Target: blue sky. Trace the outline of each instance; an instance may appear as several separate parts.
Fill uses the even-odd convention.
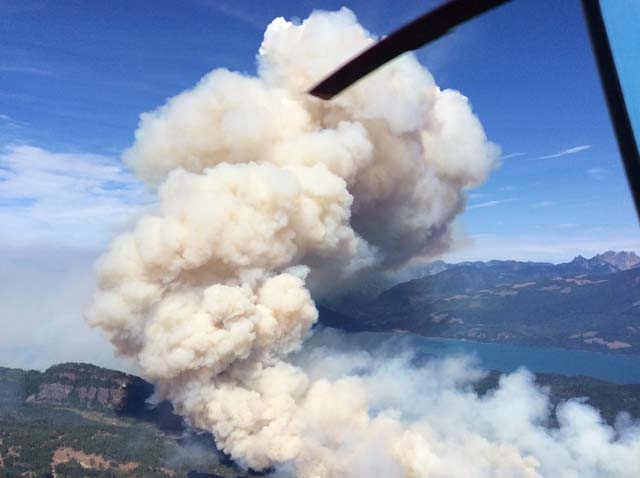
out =
[[[613,53],[625,98],[630,106],[629,111],[637,143],[640,144],[640,89],[638,85],[640,81],[640,54],[638,50],[640,43],[640,3],[634,0],[601,0],[601,4],[605,23],[610,33],[610,41]]]
[[[0,221],[4,224],[0,239],[0,248],[30,246],[94,249],[102,247],[115,230],[126,226],[128,220],[153,199],[123,168],[117,157],[132,141],[139,114],[163,104],[166,99],[195,84],[206,72],[221,66],[251,74],[256,70],[254,60],[265,27],[274,17],[305,18],[314,8],[335,9],[345,5],[354,11],[363,25],[375,34],[385,34],[439,2],[323,1],[114,0],[88,3],[80,0],[5,0],[0,3]],[[488,134],[503,149],[503,163],[485,185],[470,192],[469,206],[459,226],[471,238],[466,247],[451,254],[448,260],[506,258],[563,261],[577,254],[591,255],[610,248],[640,250],[640,233],[602,96],[578,1],[518,0],[458,29],[455,33],[417,52],[420,61],[431,70],[440,86],[456,88],[469,97]]]

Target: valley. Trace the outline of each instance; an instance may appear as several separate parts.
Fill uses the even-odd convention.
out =
[[[570,262],[562,264],[508,261],[471,262],[456,264],[439,263],[426,268],[424,276],[405,281],[380,291],[366,285],[331,301],[321,304],[320,319],[326,325],[352,331],[410,332],[429,337],[439,337],[497,343],[567,348],[611,353],[640,354],[640,258],[633,253],[610,251],[589,259],[579,256]]]

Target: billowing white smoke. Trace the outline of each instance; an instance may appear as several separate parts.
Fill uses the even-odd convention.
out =
[[[334,13],[315,13],[299,26],[278,18],[268,27],[258,56],[259,76],[254,78],[223,70],[212,71],[195,88],[172,99],[160,109],[142,116],[135,143],[124,157],[136,173],[158,189],[157,213],[141,218],[134,231],[117,237],[97,264],[99,288],[87,313],[90,323],[105,330],[120,353],[135,358],[145,374],[193,425],[212,431],[220,447],[242,463],[258,470],[272,467],[297,478],[384,477],[509,477],[640,476],[640,446],[637,433],[619,437],[599,423],[594,411],[577,404],[566,405],[561,414],[562,429],[551,433],[538,426],[546,412],[544,398],[524,374],[513,375],[490,398],[481,399],[459,388],[475,375],[454,362],[424,370],[376,365],[366,355],[323,357],[292,362],[287,356],[300,349],[318,315],[311,294],[329,289],[367,269],[393,267],[419,255],[434,256],[450,246],[452,221],[464,206],[464,189],[482,182],[495,162],[497,148],[488,142],[465,97],[454,91],[440,89],[411,54],[398,59],[328,103],[309,97],[304,91],[372,40],[347,9]],[[408,403],[418,382],[426,387],[418,403]]]

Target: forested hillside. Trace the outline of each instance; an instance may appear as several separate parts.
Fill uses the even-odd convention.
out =
[[[507,261],[497,261],[439,265],[436,273],[398,284],[373,297],[354,292],[325,304],[320,319],[327,325],[348,330],[407,331],[423,335],[489,342],[563,347],[617,353],[640,354],[640,268],[635,253],[608,253],[588,259],[579,256],[569,263],[559,264]]]
[[[187,430],[181,418],[175,415],[170,404],[163,402],[152,406],[146,402],[153,392],[152,385],[137,377],[87,364],[64,364],[54,366],[43,372],[0,368],[0,477],[79,477],[122,478],[127,477],[164,478],[199,474],[203,477],[236,477],[255,476],[243,472],[217,450],[210,435]]]

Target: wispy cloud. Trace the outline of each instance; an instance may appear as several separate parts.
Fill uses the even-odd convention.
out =
[[[501,158],[502,160],[514,158],[524,156],[528,153],[525,152],[513,152],[515,153],[510,153],[503,156],[501,156]]]
[[[516,201],[515,197],[510,199],[492,200],[474,204],[467,206],[467,210],[470,210],[483,208],[494,207],[499,205]]]
[[[3,233],[0,239],[0,245],[24,246],[28,244],[71,245],[75,246],[96,247],[105,242],[113,232],[114,228],[123,223],[151,199],[144,186],[128,173],[117,159],[100,155],[81,153],[58,153],[27,145],[9,145],[0,150],[0,221],[3,225]]]
[[[485,194],[481,193],[469,193],[468,196],[469,199],[477,199],[481,198],[485,196]]]
[[[261,19],[255,17],[255,11],[237,6],[241,4],[240,2],[228,2],[224,0],[197,0],[197,3],[205,7],[213,10],[219,13],[238,20],[262,32],[268,23]]]
[[[541,201],[533,205],[533,207],[538,208],[550,207],[553,206],[557,204],[555,201],[543,200],[545,201]]]
[[[16,16],[30,14],[37,12],[46,8],[47,2],[39,0],[22,0],[18,2],[0,2],[0,17],[4,19],[10,18],[12,16]]]
[[[0,124],[13,128],[14,128],[27,125],[28,123],[22,121],[18,121],[6,114],[0,113]]]
[[[8,73],[27,74],[41,76],[52,76],[53,74],[51,71],[41,68],[24,65],[12,65],[2,64],[0,67],[0,72]]]
[[[596,168],[598,167],[594,168],[587,169],[586,173],[592,178],[598,180],[603,180],[606,176],[608,172],[606,169],[602,168]]]
[[[533,159],[552,159],[574,154],[590,149],[593,145],[580,145],[565,149],[555,153],[542,156]]]

